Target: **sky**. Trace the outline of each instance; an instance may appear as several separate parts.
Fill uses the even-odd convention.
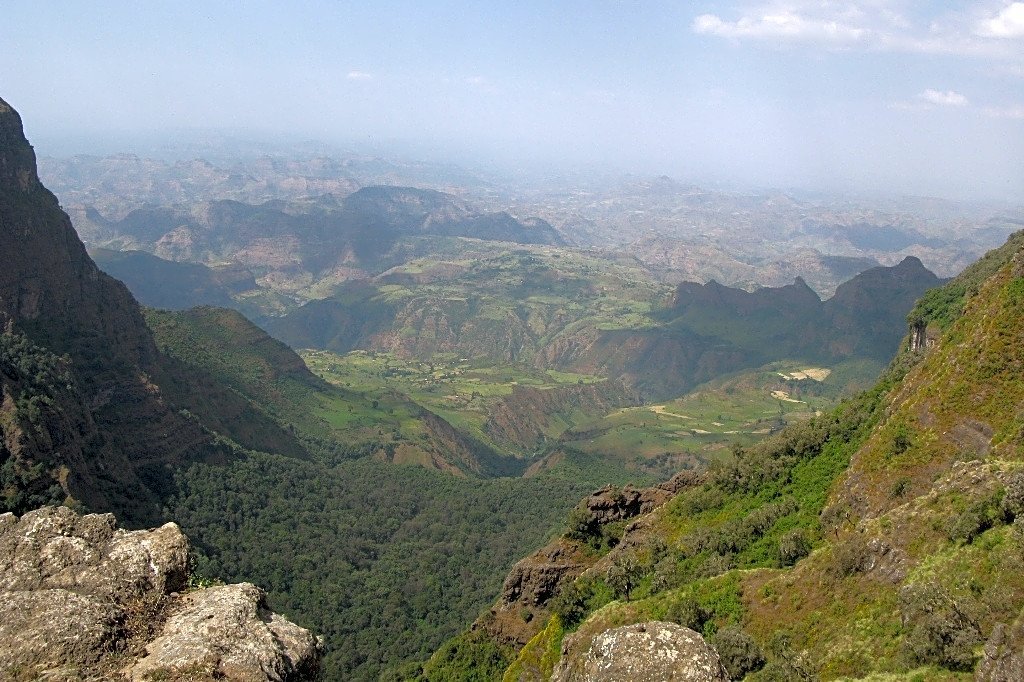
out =
[[[28,134],[41,154],[71,152],[75,140],[103,138],[114,152],[120,139],[195,130],[217,130],[268,138],[282,137],[412,148],[462,161],[551,169],[584,167],[764,186],[1024,201],[1024,1],[913,2],[900,0],[628,2],[624,1],[410,2],[161,2],[81,2],[4,0],[0,5],[0,95],[22,113]]]

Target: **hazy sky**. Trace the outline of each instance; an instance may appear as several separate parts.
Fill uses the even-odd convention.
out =
[[[0,95],[21,111],[41,153],[47,153],[46,141],[77,135],[135,134],[169,129],[213,128],[271,135],[288,132],[327,141],[414,142],[464,158],[560,165],[609,164],[621,169],[779,185],[1024,199],[1024,1],[906,2],[900,0],[693,2],[379,2],[76,2],[4,0],[0,7]]]

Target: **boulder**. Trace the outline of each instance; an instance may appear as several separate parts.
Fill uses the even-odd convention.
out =
[[[170,673],[205,675],[215,679],[227,679],[247,682],[304,680],[316,677],[318,642],[310,633],[269,610],[266,605],[264,592],[252,584],[243,583],[206,588],[186,595],[173,614],[169,616],[159,636],[146,646],[146,654],[130,669],[130,680],[142,681]]]
[[[266,609],[263,592],[249,583],[186,592],[189,568],[189,543],[176,524],[169,523],[155,529],[130,531],[117,528],[113,514],[79,515],[67,507],[45,507],[17,517],[9,513],[0,515],[0,679],[106,680],[149,679],[214,679],[286,682],[316,678],[319,665],[319,642],[305,630]]]
[[[552,675],[552,682],[728,682],[729,678],[715,650],[697,632],[673,623],[653,621],[606,630],[587,643],[571,636],[563,643],[562,656]]]

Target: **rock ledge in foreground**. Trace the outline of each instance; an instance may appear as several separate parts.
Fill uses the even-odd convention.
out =
[[[0,515],[0,679],[107,680],[177,679],[294,682],[318,678],[320,648],[315,636],[267,609],[262,591],[250,584],[218,586],[186,593],[189,543],[176,524],[170,523],[155,529],[132,531],[118,529],[112,514],[79,515],[66,507],[45,507],[17,517],[9,513]]]

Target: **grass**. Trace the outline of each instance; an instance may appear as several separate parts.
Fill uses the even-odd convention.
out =
[[[483,427],[491,410],[500,399],[512,395],[518,385],[542,389],[598,383],[604,380],[596,376],[550,370],[546,371],[518,365],[491,365],[450,354],[438,354],[430,362],[404,358],[387,353],[355,351],[342,355],[320,350],[305,350],[301,355],[311,370],[331,384],[356,393],[370,401],[376,400],[383,404],[396,393],[406,396],[417,404],[441,416],[454,426],[501,450],[509,451],[509,443],[494,442]],[[553,427],[548,435],[555,439],[573,423],[571,419],[560,427]]]
[[[875,370],[872,363],[845,363],[834,368],[824,381],[787,379],[781,375],[809,368],[805,363],[775,362],[753,371],[741,372],[704,384],[682,397],[657,405],[624,408],[578,425],[562,437],[564,445],[584,453],[601,454],[632,462],[652,473],[664,477],[683,467],[699,467],[726,456],[734,444],[749,445],[791,424],[807,420],[816,414],[831,409],[844,393],[866,381],[865,375]]]

